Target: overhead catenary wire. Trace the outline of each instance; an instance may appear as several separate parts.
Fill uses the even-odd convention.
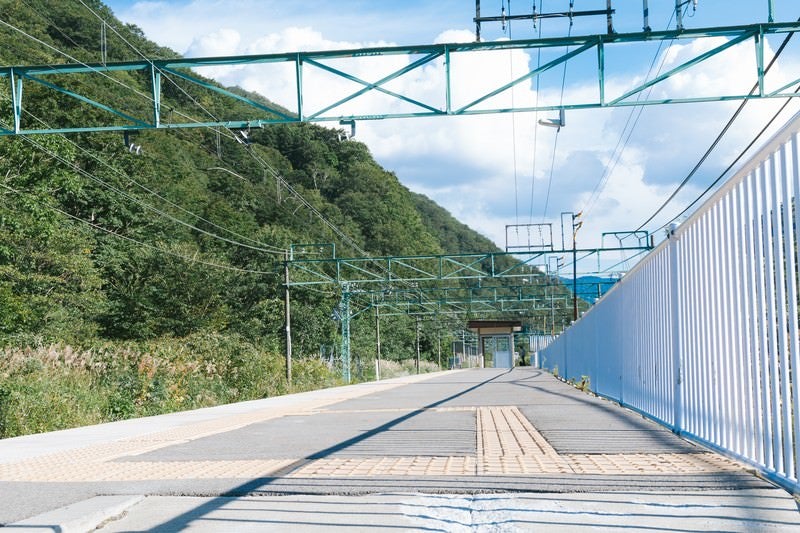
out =
[[[514,201],[515,223],[519,225],[519,195],[518,186],[517,163],[517,148],[516,125],[516,112],[511,112],[512,134],[512,149],[513,169],[514,191]],[[509,62],[510,80],[514,80],[513,57],[513,50],[508,51]],[[515,109],[515,87],[511,86],[511,108]],[[512,38],[512,28],[511,22],[509,19],[508,28],[508,36],[511,41]],[[511,0],[508,3],[509,17],[511,14]]]
[[[624,152],[634,132],[646,106],[633,106],[629,113],[616,145],[609,160],[605,166],[604,171],[581,211],[586,217],[601,196]],[[649,79],[665,41],[659,41],[658,47],[645,77],[645,82]],[[663,68],[674,39],[672,40],[664,54],[655,75],[658,76]],[[670,28],[676,12],[672,11],[666,27]],[[643,98],[644,92],[637,92],[636,102]],[[654,89],[654,86],[650,86],[647,92],[647,99]],[[637,114],[629,130],[628,128],[634,114]]]
[[[723,177],[730,171],[765,133],[778,117],[788,106],[792,102],[791,98],[786,100],[776,113],[768,121],[744,149],[740,151],[739,155],[726,167],[709,186],[678,214],[674,216],[671,220],[661,226],[659,230],[665,229],[673,222],[681,217],[693,207],[720,182]],[[793,91],[800,95],[800,85]]]
[[[533,156],[531,172],[531,187],[529,217],[528,224],[532,223],[533,219],[535,192],[536,170],[536,165],[538,158],[536,153],[538,132],[539,125],[538,122],[538,111],[536,111],[533,118],[534,122],[533,141]],[[535,84],[535,101],[534,108],[538,108],[539,104],[540,82],[540,75],[537,74]],[[541,66],[541,47],[537,47],[537,71]],[[542,21],[540,20],[538,27],[538,38],[541,39],[542,35]],[[542,4],[543,0],[539,0],[539,11],[542,12]],[[534,9],[535,7],[535,0],[534,1]]]
[[[544,208],[542,218],[542,222],[543,224],[547,216],[553,176],[557,151],[559,136],[561,127],[559,127],[555,134],[552,153],[550,169],[548,179],[548,183],[546,191]],[[561,89],[559,103],[559,107],[563,106],[563,98],[565,90],[567,68],[569,60],[568,59],[564,61],[564,63],[562,74]],[[573,23],[571,17],[568,33],[568,37],[571,36]],[[569,53],[569,48],[567,45],[565,53]],[[570,0],[570,8],[572,8],[573,0]]]
[[[23,140],[32,145],[41,151],[49,155],[64,165],[81,175],[139,205],[144,208],[187,228],[201,233],[212,238],[219,240],[238,246],[268,253],[284,253],[278,249],[271,250],[242,243],[216,234],[175,217],[141,200],[119,188],[108,183],[95,175],[83,169],[73,162],[69,161],[59,154],[51,150],[45,146],[29,137],[25,136]]]
[[[273,272],[244,269],[228,265],[220,264],[188,256],[150,244],[146,243],[125,235],[120,234],[93,222],[89,221],[48,204],[44,204],[47,208],[67,217],[90,226],[94,229],[111,235],[115,237],[158,252],[178,258],[191,263],[196,263],[215,268],[239,273],[254,274],[273,276],[279,276],[278,272]],[[0,187],[18,195],[24,194],[23,193],[5,184],[0,183]]]
[[[253,151],[250,146],[245,146],[247,153],[257,161],[277,179],[284,185],[288,191],[304,205],[328,227],[345,242],[355,250],[363,255],[368,255],[360,246],[325,217],[297,191],[270,165]],[[211,118],[218,121],[218,119],[212,112],[201,105],[179,85],[173,81],[164,73],[167,78],[171,82],[197,105]],[[119,33],[116,29],[111,26],[112,31],[124,41],[133,51],[146,60],[146,56]],[[86,5],[82,0],[78,0],[85,8],[101,21],[106,21],[89,6]],[[230,134],[230,138],[237,139],[229,128],[225,128]]]
[[[640,225],[636,231],[639,231],[652,221],[677,195],[691,179],[699,169],[719,143],[747,104],[749,100],[744,98],[737,109],[705,152],[697,163],[672,193],[651,216]],[[788,44],[794,33],[788,33],[767,66],[763,72],[764,77],[768,73]],[[757,80],[748,94],[753,95],[760,85]]]

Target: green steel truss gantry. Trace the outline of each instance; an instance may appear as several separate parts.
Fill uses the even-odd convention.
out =
[[[213,127],[244,129],[279,123],[330,121],[349,124],[354,121],[409,117],[451,116],[564,109],[583,109],[675,103],[795,97],[793,88],[800,83],[800,74],[794,73],[788,83],[772,83],[764,68],[765,41],[770,36],[800,31],[800,22],[766,23],[736,26],[522,40],[366,48],[362,49],[203,58],[156,59],[102,64],[55,64],[35,66],[8,66],[0,68],[0,77],[5,78],[11,101],[0,114],[0,135]],[[611,94],[607,81],[607,57],[617,47],[629,47],[638,43],[723,37],[721,42],[648,81],[639,81],[619,94]],[[707,89],[697,86],[684,91],[692,96],[672,95],[646,89],[664,86],[663,82],[747,41],[753,42],[753,80],[758,82],[757,90],[751,93],[736,89],[708,94]],[[594,65],[595,95],[582,102],[533,106],[525,103],[504,106],[494,98],[517,86],[527,83],[572,59],[588,56]],[[532,51],[542,50],[549,60],[510,80],[493,80],[493,89],[468,96],[455,80],[454,70],[468,67],[459,60],[473,53],[516,49]],[[294,102],[284,107],[249,97],[240,92],[224,88],[196,73],[204,67],[238,67],[268,64],[289,66],[280,70],[296,93]],[[249,106],[249,116],[190,119],[184,114],[180,120],[171,112],[181,105],[162,92],[162,79],[167,76],[184,84],[220,94]],[[27,120],[24,112],[26,88],[34,86],[41,90],[76,99],[86,105],[103,110],[107,120],[97,123],[51,124],[48,116],[39,117],[47,126]],[[150,91],[127,99],[130,107],[102,100],[100,95],[88,94],[86,76],[112,77],[125,72],[147,77]],[[306,80],[313,70],[349,82],[353,90],[311,107],[309,95],[312,88]],[[441,74],[440,92],[433,96],[414,93],[414,83],[398,88],[392,82],[426,68]],[[348,104],[357,103],[359,98],[379,93],[388,99],[387,113],[361,114],[348,108]],[[352,60],[376,62],[372,71],[381,72],[375,79],[365,79],[352,73]]]
[[[462,280],[509,279],[528,279],[545,269],[550,257],[562,258],[571,256],[574,252],[579,262],[596,256],[598,268],[590,273],[612,275],[614,270],[600,268],[601,255],[611,253],[633,253],[624,260],[629,261],[651,249],[649,239],[645,239],[643,244],[600,248],[522,251],[409,256],[396,256],[361,258],[292,258],[288,263],[290,280],[288,286],[321,285],[349,286],[353,290],[356,286],[369,285],[378,285],[386,287],[394,287],[398,284],[407,288],[409,283],[433,282],[438,283]]]
[[[623,234],[635,237],[633,245],[626,245],[617,232],[602,235],[618,238],[619,246],[587,249],[540,249],[527,251],[360,258],[336,258],[334,244],[293,244],[285,262],[287,300],[289,288],[326,285],[337,287],[341,293],[341,299],[331,317],[340,322],[343,378],[349,382],[350,356],[350,320],[374,308],[377,322],[379,316],[408,315],[419,317],[452,316],[471,317],[498,313],[515,315],[569,310],[573,297],[558,278],[558,271],[569,266],[562,263],[565,258],[574,257],[576,262],[597,258],[597,268],[591,273],[605,275],[610,285],[613,276],[622,274],[613,270],[619,263],[602,269],[601,254],[616,253],[626,256],[622,263],[633,259],[653,248],[648,232],[628,232]],[[555,259],[556,269],[551,268],[551,259]]]

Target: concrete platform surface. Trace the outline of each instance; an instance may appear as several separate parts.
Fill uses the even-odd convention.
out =
[[[723,531],[800,530],[798,504],[789,494],[756,477],[740,464],[688,442],[635,413],[578,390],[537,369],[519,368],[442,372],[103,425],[0,441],[0,523],[21,530],[34,526],[69,530],[69,523],[60,520],[81,505],[102,505],[103,497],[145,497],[122,513],[118,509],[98,510],[98,521],[109,531],[179,530],[308,529],[333,527],[432,530],[554,530],[555,525],[661,531]]]
[[[100,529],[100,533],[144,531],[161,532],[182,530],[196,532],[235,531],[291,531],[295,532],[354,531],[441,531],[470,533],[476,531],[536,531],[559,532],[590,531],[649,531],[682,532],[702,531],[759,532],[797,532],[797,510],[787,498],[775,498],[771,490],[757,490],[739,491],[615,493],[582,493],[562,494],[542,493],[465,495],[377,494],[357,497],[329,496],[285,496],[233,498],[149,497],[131,508],[124,517]]]

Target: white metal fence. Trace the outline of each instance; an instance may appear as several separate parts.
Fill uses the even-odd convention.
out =
[[[569,380],[589,376],[591,390],[642,412],[682,434],[753,465],[765,475],[793,492],[799,492],[800,448],[800,349],[798,330],[798,243],[800,236],[800,162],[798,155],[799,114],[688,220],[672,231],[667,239],[630,272],[586,314],[540,353],[541,366]]]

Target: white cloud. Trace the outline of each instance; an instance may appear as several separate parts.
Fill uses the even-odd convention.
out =
[[[192,57],[227,56],[234,55],[239,51],[239,45],[241,41],[241,36],[236,30],[227,28],[222,28],[213,32],[194,38],[187,50],[185,56]]]

